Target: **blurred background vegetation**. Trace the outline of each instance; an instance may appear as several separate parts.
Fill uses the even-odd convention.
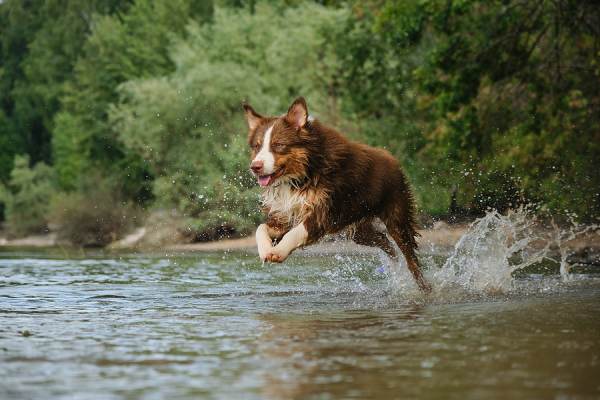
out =
[[[528,201],[556,213],[575,213],[581,221],[596,220],[600,208],[600,9],[594,1],[561,0],[545,1],[408,0],[404,1],[114,0],[5,0],[0,2],[0,210],[6,234],[15,237],[53,230],[76,245],[104,245],[116,239],[154,213],[175,221],[183,238],[194,241],[249,233],[260,219],[255,184],[247,171],[246,127],[239,105],[246,99],[261,113],[283,113],[296,95],[306,96],[313,114],[356,139],[387,148],[401,160],[413,184],[422,215],[442,217],[479,214],[489,208],[503,210]]]

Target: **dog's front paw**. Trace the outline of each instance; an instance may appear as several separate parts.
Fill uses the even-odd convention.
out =
[[[258,258],[260,258],[260,261],[265,262],[265,261],[269,261],[269,255],[273,247],[272,247],[268,249],[263,249],[259,248],[258,251]]]
[[[269,245],[270,246],[259,246],[258,249],[259,256],[260,260],[264,262],[266,261],[270,261],[270,256],[272,249],[273,251],[273,246]]]
[[[277,263],[281,263],[282,262],[288,257],[289,253],[284,252],[277,248],[277,247],[278,246],[274,247],[267,253],[266,257],[266,261]]]

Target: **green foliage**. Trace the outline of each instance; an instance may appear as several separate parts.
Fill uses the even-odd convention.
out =
[[[96,13],[112,13],[120,7],[118,3],[125,4],[114,0],[40,0],[30,1],[8,0],[0,4],[0,63],[2,69],[0,75],[0,100],[4,111],[5,119],[0,118],[0,132],[11,145],[0,147],[0,179],[6,179],[15,154],[28,153],[33,162],[42,161],[49,162],[51,158],[51,132],[53,128],[53,119],[60,106],[60,99],[64,92],[65,82],[71,78],[74,64],[89,33],[92,16]]]
[[[50,215],[53,223],[58,227],[58,238],[69,241],[73,245],[84,247],[101,247],[121,238],[125,233],[138,224],[141,218],[141,213],[139,209],[130,203],[122,200],[115,189],[114,185],[104,178],[94,175],[87,178],[80,190],[70,193],[61,193],[54,198],[50,207]]]
[[[117,223],[118,215],[134,215],[130,204],[175,210],[188,221],[182,232],[194,241],[248,233],[259,220],[256,185],[247,172],[246,130],[239,104],[246,99],[261,113],[282,113],[296,95],[307,96],[312,113],[360,141],[387,148],[403,162],[423,212],[439,215],[453,212],[479,213],[489,207],[502,210],[524,201],[538,202],[554,211],[570,210],[589,220],[600,215],[600,135],[600,9],[589,1],[561,0],[550,2],[459,0],[376,0],[345,2],[334,0],[206,0],[7,0],[0,2],[0,180],[8,227],[14,236],[44,230],[55,182],[63,192],[53,204],[63,201],[70,211],[56,214],[62,223],[63,235],[80,244],[101,244],[122,234],[128,225]],[[101,172],[102,189],[88,184]],[[95,197],[104,201],[111,206],[94,208]],[[77,237],[77,223],[86,233]],[[104,221],[96,229],[93,221]]]
[[[147,164],[155,178],[155,194],[158,200],[175,206],[185,215],[204,221],[199,226],[214,222],[216,230],[222,224],[235,224],[237,230],[247,232],[250,223],[256,223],[257,195],[247,170],[246,126],[241,113],[241,100],[247,98],[260,110],[267,112],[286,109],[291,97],[301,93],[309,96],[312,105],[327,116],[336,115],[334,91],[339,64],[327,37],[341,27],[348,13],[310,4],[283,10],[264,4],[258,4],[253,15],[244,10],[216,9],[212,25],[190,24],[186,38],[177,42],[172,53],[176,68],[173,73],[163,77],[135,80],[122,85],[120,103],[112,109],[110,121],[115,133],[128,149],[137,153]],[[289,24],[290,19],[302,20],[303,24]]]
[[[194,217],[187,218],[180,230],[182,236],[193,242],[215,240],[226,238],[243,236],[251,234],[263,218],[256,207],[258,196],[254,191],[246,191],[242,192],[235,186],[221,184],[215,189],[216,193],[208,194],[210,199],[205,202],[202,212]]]
[[[547,205],[556,211],[573,210],[584,218],[592,218],[600,213],[600,175],[594,167],[600,150],[598,97],[600,86],[598,62],[600,11],[593,3],[564,0],[553,2],[520,2],[461,0],[444,2],[420,1],[390,2],[374,15],[364,14],[348,29],[354,40],[340,51],[351,48],[346,59],[351,65],[345,79],[354,94],[351,98],[355,109],[376,111],[384,128],[381,136],[391,140],[398,137],[396,126],[405,127],[412,139],[400,139],[392,150],[401,156],[407,143],[414,156],[408,159],[431,173],[431,181],[438,191],[449,193],[457,186],[461,206],[477,211],[490,207],[505,209],[520,201],[536,201]],[[366,87],[364,95],[357,85],[363,79],[376,85]],[[417,174],[418,193],[422,195],[425,181]]]
[[[75,189],[80,173],[89,169],[89,150],[84,144],[89,138],[85,131],[80,131],[79,128],[81,124],[79,119],[75,115],[65,112],[61,112],[56,115],[55,119],[56,129],[52,139],[52,146],[54,150],[55,168],[58,178],[59,186],[65,189]]]
[[[117,86],[125,81],[167,73],[174,67],[168,56],[168,45],[176,37],[184,34],[184,28],[189,18],[196,17],[203,19],[209,18],[212,11],[211,2],[196,2],[189,0],[137,0],[126,11],[115,15],[97,15],[91,20],[92,32],[83,46],[82,55],[75,65],[73,78],[66,87],[66,92],[62,99],[63,111],[56,116],[54,133],[53,150],[60,182],[67,189],[73,188],[79,179],[87,173],[87,168],[100,168],[107,171],[118,180],[126,180],[131,176],[143,176],[147,174],[141,161],[136,159],[119,144],[107,120],[108,110],[111,103],[117,100]],[[138,195],[145,190],[143,181],[141,186],[130,190]],[[123,168],[123,160],[133,161]],[[75,164],[86,168],[73,170]]]
[[[0,109],[0,182],[8,180],[10,176],[10,172],[13,168],[14,156],[24,147],[13,126],[13,121],[6,115],[4,111]]]
[[[11,172],[9,184],[0,191],[0,200],[5,206],[6,225],[8,234],[14,237],[18,237],[30,234],[39,234],[47,231],[49,203],[55,192],[53,169],[41,162],[29,167],[29,156],[15,156],[14,168]]]
[[[16,86],[23,81],[23,70],[21,65],[27,54],[28,43],[32,41],[41,21],[35,4],[27,3],[17,0],[11,0],[0,3],[0,105],[2,109],[0,113],[0,179],[5,182],[9,179],[10,173],[13,168],[13,162],[16,154],[21,154],[27,152],[26,140],[19,131],[25,118],[16,110],[15,103],[12,93]]]

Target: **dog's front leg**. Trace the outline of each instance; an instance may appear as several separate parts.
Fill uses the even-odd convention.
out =
[[[308,237],[308,232],[305,227],[304,223],[300,223],[285,234],[281,240],[276,246],[271,248],[266,257],[267,261],[276,262],[283,262],[289,255],[295,249],[306,244]]]
[[[256,240],[259,256],[262,261],[267,261],[267,256],[273,248],[272,243],[272,239],[269,233],[269,229],[267,224],[262,224],[257,228],[256,235]]]

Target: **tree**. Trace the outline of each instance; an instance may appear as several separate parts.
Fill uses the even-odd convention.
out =
[[[448,194],[458,184],[458,199],[462,206],[478,211],[493,207],[501,210],[521,201],[541,202],[553,209],[576,211],[583,217],[591,218],[600,211],[600,175],[593,165],[597,164],[600,147],[599,86],[598,49],[600,45],[600,11],[593,2],[564,0],[538,2],[457,0],[448,2],[428,1],[389,2],[369,20],[363,33],[375,33],[380,63],[360,52],[376,53],[365,46],[357,45],[349,59],[356,55],[357,64],[350,68],[349,83],[363,78],[373,82],[366,73],[372,68],[374,76],[384,75],[386,81],[399,84],[376,85],[381,92],[376,95],[381,101],[375,103],[379,114],[407,116],[396,112],[400,106],[416,111],[407,119],[416,123],[418,136],[415,162],[432,171],[432,182]],[[403,58],[407,51],[422,56],[418,65]],[[357,108],[365,105],[355,102]]]
[[[110,120],[115,133],[126,147],[140,156],[155,177],[154,194],[164,203],[177,206],[184,215],[218,225],[227,223],[244,232],[256,223],[257,195],[247,170],[246,128],[241,109],[242,100],[248,100],[260,111],[275,114],[285,110],[291,98],[301,93],[309,98],[315,110],[319,110],[327,120],[337,117],[335,90],[337,76],[340,66],[328,38],[330,33],[343,25],[348,13],[308,3],[284,10],[261,2],[252,13],[247,10],[215,9],[214,23],[208,25],[190,24],[185,38],[176,42],[171,51],[176,71],[164,77],[133,80],[121,86],[121,102],[112,110]],[[297,24],[290,23],[292,19],[304,22]]]
[[[83,46],[83,53],[74,67],[75,77],[69,83],[62,99],[62,110],[55,118],[56,126],[53,133],[53,149],[60,185],[66,189],[76,188],[78,179],[90,169],[99,169],[123,184],[124,195],[143,201],[148,197],[147,183],[149,178],[143,161],[120,146],[108,122],[108,106],[117,99],[117,87],[125,81],[164,74],[172,70],[173,65],[168,55],[168,45],[176,37],[183,35],[186,22],[193,18],[203,21],[210,19],[212,12],[211,3],[186,0],[166,1],[137,0],[126,11],[111,15],[96,15],[92,20],[92,33]]]
[[[5,178],[11,169],[12,161],[16,153],[28,153],[32,163],[43,161],[47,163],[51,161],[51,151],[50,147],[53,119],[60,106],[59,100],[64,92],[65,83],[71,78],[75,62],[81,53],[81,49],[90,30],[90,24],[94,14],[111,14],[129,2],[116,0],[22,1],[9,0],[0,4],[0,33],[2,45],[1,59],[2,71],[0,75],[0,94],[3,116],[0,120],[0,141],[4,142],[0,152],[0,179]]]
[[[41,161],[30,168],[30,161],[28,156],[15,156],[14,167],[11,174],[8,186],[0,186],[0,199],[6,208],[5,212],[9,234],[13,236],[23,236],[27,234],[39,234],[47,231],[47,226],[50,200],[55,191],[53,170]]]

